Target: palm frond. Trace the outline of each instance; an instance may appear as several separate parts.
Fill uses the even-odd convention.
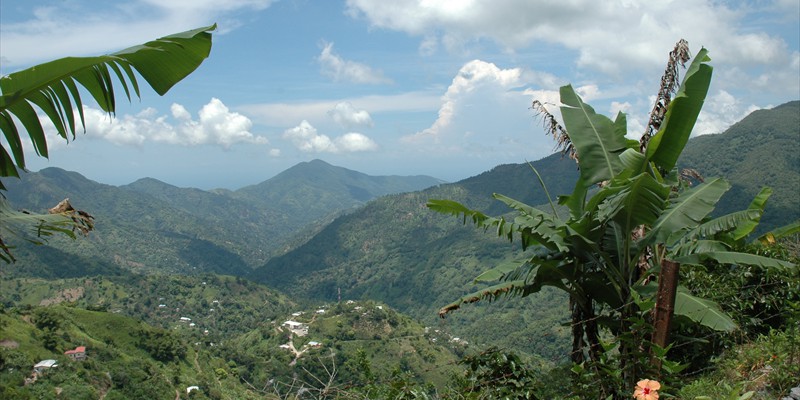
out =
[[[4,143],[0,156],[0,176],[18,176],[16,169],[25,169],[25,162],[19,130],[13,117],[18,120],[30,138],[37,155],[48,158],[47,142],[37,109],[44,113],[53,124],[61,137],[67,140],[75,138],[78,120],[85,131],[83,108],[79,87],[87,91],[104,111],[113,116],[116,108],[114,85],[115,81],[122,87],[129,101],[133,92],[137,97],[141,95],[134,69],[158,94],[163,95],[174,85],[195,70],[210,53],[211,43],[211,31],[217,27],[213,25],[161,38],[111,54],[94,57],[67,57],[42,64],[4,76],[0,80],[0,129],[6,139],[10,154]]]

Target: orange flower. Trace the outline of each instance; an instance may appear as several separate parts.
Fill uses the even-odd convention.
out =
[[[633,397],[637,400],[656,400],[660,397],[657,391],[660,389],[660,383],[653,380],[645,379],[637,382],[637,387],[634,392]]]

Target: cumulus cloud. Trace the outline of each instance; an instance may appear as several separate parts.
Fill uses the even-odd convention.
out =
[[[336,81],[340,81],[361,84],[384,84],[391,83],[391,80],[383,76],[382,72],[364,64],[344,59],[333,52],[333,43],[326,43],[321,53],[317,58],[317,60],[321,66],[321,72],[325,75],[330,77]]]
[[[518,86],[522,83],[520,79],[522,72],[520,68],[508,69],[500,69],[494,64],[479,60],[473,60],[464,65],[453,79],[446,92],[442,97],[442,102],[438,112],[438,117],[430,127],[423,130],[406,139],[411,141],[426,137],[437,138],[446,129],[450,126],[456,114],[464,108],[469,102],[464,100],[468,98],[470,94],[482,88],[489,88],[489,90],[504,92],[511,88]]]
[[[751,104],[745,104],[726,91],[721,90],[714,94],[709,96],[706,100],[693,131],[692,135],[699,135],[721,133],[729,127],[754,111],[761,108]]]
[[[318,133],[317,129],[311,125],[308,121],[304,120],[297,126],[286,130],[283,134],[283,138],[292,142],[296,148],[304,152],[315,153],[340,153],[355,152],[372,151],[378,148],[377,144],[370,138],[360,133],[351,132],[333,139],[326,135]]]
[[[134,115],[127,115],[110,118],[104,111],[84,105],[86,132],[87,139],[101,139],[122,146],[141,146],[148,142],[159,142],[185,146],[216,145],[226,149],[238,143],[248,143],[261,145],[269,143],[267,139],[253,134],[249,130],[253,123],[245,116],[231,111],[218,99],[212,98],[208,104],[204,105],[198,113],[198,119],[193,119],[187,108],[175,103],[171,107],[171,116],[161,115],[153,108],[147,108]],[[55,128],[47,118],[41,118],[48,134],[48,143],[58,146],[65,141],[57,137]]]
[[[365,110],[358,110],[349,102],[338,102],[329,112],[328,110],[328,115],[338,124],[343,127],[348,129],[354,127],[373,127],[373,122],[369,113]]]
[[[774,66],[778,62],[787,63],[791,56],[786,43],[776,36],[747,32],[743,9],[753,5],[711,1],[680,0],[667,2],[599,2],[591,0],[564,1],[554,0],[533,2],[525,0],[463,1],[440,1],[396,0],[390,5],[380,0],[347,0],[347,14],[368,21],[372,26],[404,32],[421,37],[420,51],[425,52],[435,51],[438,43],[451,50],[460,48],[461,44],[489,39],[512,51],[542,44],[557,44],[576,51],[578,65],[617,75],[646,66],[656,68],[663,63],[664,55],[679,38],[686,38],[696,51],[702,45],[714,50],[716,62],[745,63]]]

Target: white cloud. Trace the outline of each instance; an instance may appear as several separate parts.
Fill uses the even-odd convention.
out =
[[[729,93],[723,90],[721,90],[715,94],[708,96],[692,133],[694,135],[699,135],[721,133],[732,125],[756,110],[761,108],[754,105],[746,105]]]
[[[443,96],[441,105],[438,112],[438,117],[430,127],[423,130],[405,139],[413,141],[428,137],[438,140],[438,136],[442,134],[451,124],[457,113],[461,112],[468,103],[465,99],[472,99],[471,93],[482,88],[488,88],[496,96],[523,83],[520,79],[522,72],[520,68],[500,70],[496,65],[479,60],[473,60],[464,65],[460,70]]]
[[[356,152],[377,150],[378,146],[372,139],[360,133],[351,132],[343,135],[335,140],[337,147],[343,152]]]
[[[534,2],[526,0],[459,1],[396,0],[389,4],[381,0],[347,0],[347,12],[350,16],[367,20],[372,26],[405,32],[422,38],[421,50],[430,51],[435,49],[436,38],[449,49],[457,49],[464,44],[476,43],[481,39],[489,39],[512,51],[555,43],[577,52],[576,63],[581,66],[620,76],[643,67],[658,68],[663,64],[665,55],[679,38],[687,39],[695,52],[702,46],[712,49],[715,61],[728,64],[743,63],[767,66],[788,62],[791,56],[784,41],[776,36],[748,31],[745,18],[752,4],[711,1],[679,0],[664,2],[642,2],[634,1],[600,2],[592,0],[563,1],[555,0]],[[773,6],[766,4],[760,6],[767,10]]]
[[[373,127],[373,122],[369,113],[365,110],[358,110],[349,102],[344,101],[336,104],[336,106],[327,113],[336,123],[345,128],[358,127]]]
[[[324,152],[336,152],[333,142],[328,136],[318,134],[317,130],[308,121],[304,120],[297,126],[286,130],[283,134],[283,138],[289,140],[300,150],[304,152],[313,152],[317,153]]]
[[[391,80],[383,76],[382,72],[364,64],[344,59],[333,52],[333,43],[326,43],[321,53],[317,59],[321,66],[321,72],[337,81],[349,82],[360,84],[384,84],[391,83]]]
[[[475,60],[463,65],[442,97],[437,118],[429,127],[401,138],[403,151],[427,154],[454,159],[469,159],[478,164],[500,163],[504,160],[535,160],[552,153],[554,143],[541,127],[541,121],[531,107],[532,100],[537,99],[544,102],[552,102],[552,107],[557,110],[558,91],[534,89],[521,89],[529,85],[528,79],[541,79],[542,75],[518,68],[503,69],[494,64],[479,60]],[[579,89],[588,93],[599,92],[594,88],[587,86]]]
[[[378,146],[373,140],[363,134],[351,132],[333,139],[326,135],[318,133],[317,129],[311,125],[308,121],[304,120],[297,126],[286,130],[282,137],[292,142],[296,148],[304,152],[315,153],[340,153],[370,151],[376,150]]]
[[[247,117],[229,110],[219,99],[213,98],[198,113],[198,119],[194,120],[186,108],[178,104],[172,104],[171,111],[174,121],[165,115],[159,115],[155,109],[147,108],[135,115],[126,115],[112,119],[103,111],[92,107],[84,106],[87,139],[101,139],[122,146],[142,146],[147,142],[159,142],[186,146],[215,145],[227,149],[237,143],[268,144],[268,139],[249,133],[252,123]],[[41,118],[48,134],[48,142],[52,148],[59,148],[65,141],[56,135],[55,127],[45,117]]]

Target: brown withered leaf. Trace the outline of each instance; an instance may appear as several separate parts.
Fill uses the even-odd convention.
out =
[[[76,210],[71,204],[68,198],[66,198],[47,211],[51,214],[63,214],[71,218],[75,224],[73,227],[73,233],[77,228],[84,236],[94,229],[94,217],[86,212],[81,210]]]

